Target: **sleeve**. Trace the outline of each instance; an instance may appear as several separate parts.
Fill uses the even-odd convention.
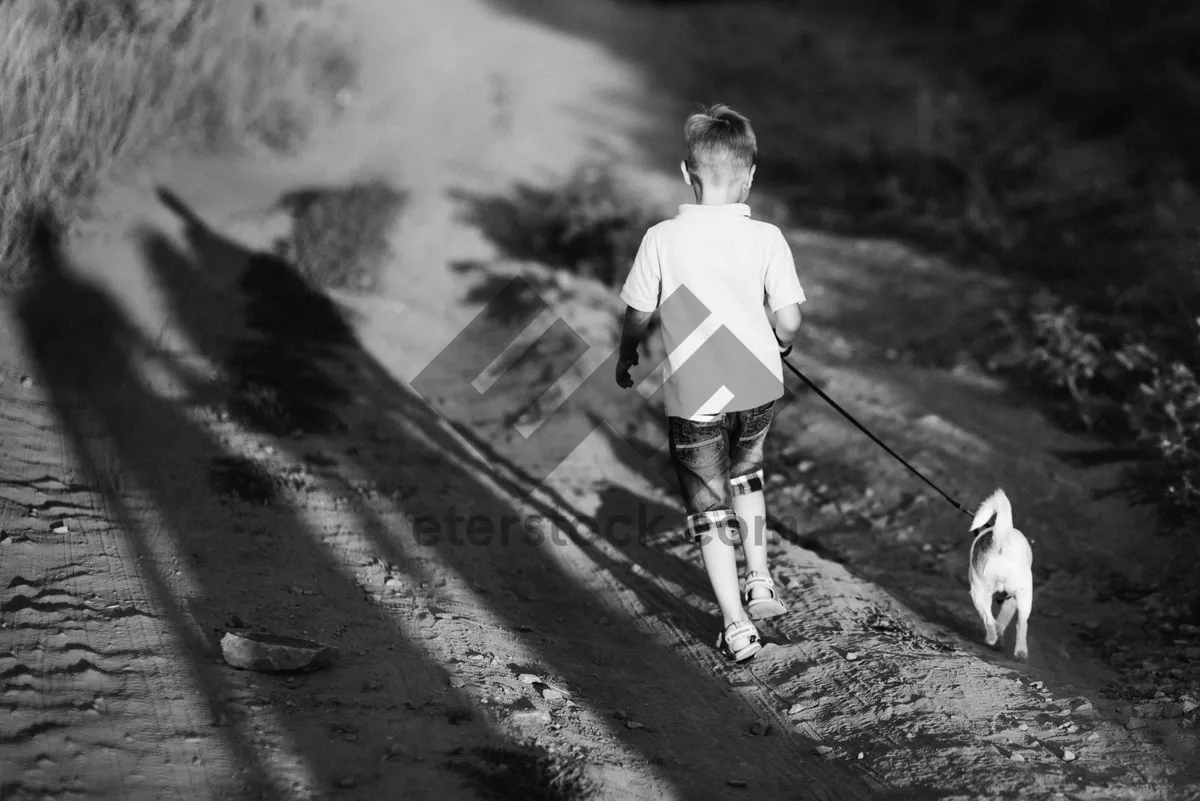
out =
[[[661,270],[656,244],[649,230],[644,236],[620,295],[621,300],[634,309],[643,312],[654,312],[660,304]]]
[[[766,300],[771,311],[775,312],[792,304],[803,304],[807,299],[798,277],[791,248],[781,231],[776,228],[768,255],[764,281]]]

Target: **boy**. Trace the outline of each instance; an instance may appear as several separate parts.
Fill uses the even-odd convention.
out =
[[[638,363],[638,346],[656,309],[661,312],[661,329],[668,355],[667,381],[664,387],[671,451],[686,507],[688,532],[700,545],[704,564],[724,620],[716,648],[738,663],[751,658],[762,648],[758,631],[747,615],[773,617],[787,612],[768,573],[762,464],[764,443],[776,400],[783,395],[782,357],[789,353],[801,322],[800,305],[806,298],[797,277],[789,245],[775,225],[750,219],[746,201],[755,172],[757,139],[746,117],[721,104],[691,116],[684,125],[687,156],[681,165],[684,180],[693,190],[696,203],[680,205],[678,216],[651,227],[645,235],[620,296],[627,305],[615,378],[622,389],[634,386],[628,370]],[[740,536],[747,569],[744,594],[739,593],[734,540]],[[775,317],[773,326],[764,308],[764,299]]]

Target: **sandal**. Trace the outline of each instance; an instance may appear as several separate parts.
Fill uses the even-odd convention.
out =
[[[757,628],[749,621],[739,621],[731,624],[718,636],[717,647],[719,651],[736,662],[740,662],[750,659],[763,648]]]
[[[747,611],[752,617],[761,618],[770,618],[787,613],[787,608],[779,598],[774,583],[769,574],[760,572],[749,572],[746,577],[744,595]],[[752,598],[753,590],[767,589],[769,595],[765,597]]]

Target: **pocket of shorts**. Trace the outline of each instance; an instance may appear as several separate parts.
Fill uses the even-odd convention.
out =
[[[684,466],[693,469],[710,467],[720,461],[722,454],[724,432],[721,422],[709,423],[696,423],[675,418],[671,420],[672,447],[673,455]]]
[[[768,428],[773,418],[774,404],[770,403],[756,409],[751,410],[747,415],[738,441],[750,441],[761,437]]]

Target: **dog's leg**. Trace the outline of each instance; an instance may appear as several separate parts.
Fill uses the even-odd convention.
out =
[[[996,620],[996,627],[998,638],[998,642],[1002,643],[1007,630],[1017,609],[1017,603],[1014,596],[1008,595],[1001,604]]]
[[[1032,586],[1025,586],[1015,593],[1016,599],[1016,639],[1014,651],[1014,657],[1022,661],[1028,659],[1027,632],[1028,620],[1030,616],[1032,607]]]
[[[996,622],[991,613],[992,594],[985,586],[971,586],[971,597],[975,607],[985,627],[985,643],[990,647],[996,647],[998,640],[996,628]]]

